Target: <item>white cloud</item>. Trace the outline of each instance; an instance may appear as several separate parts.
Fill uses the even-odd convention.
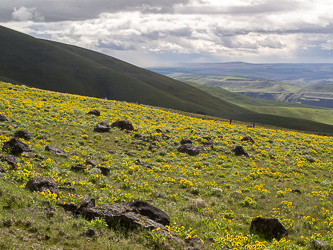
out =
[[[142,58],[140,65],[147,65],[146,57],[155,62],[157,57],[178,61],[178,54],[183,58],[197,57],[204,62],[204,58],[218,60],[240,60],[244,61],[259,60],[274,60],[279,57],[288,60],[296,60],[300,53],[329,50],[332,48],[331,35],[333,31],[333,5],[330,0],[222,0],[175,0],[171,1],[161,0],[152,2],[147,0],[114,1],[114,6],[103,0],[96,0],[96,7],[85,2],[80,10],[78,5],[79,1],[68,0],[64,6],[55,8],[56,20],[61,20],[59,12],[61,8],[68,8],[62,12],[66,15],[71,11],[78,14],[67,18],[78,18],[83,20],[34,23],[35,22],[8,22],[4,25],[33,35],[79,46],[127,58],[136,62]],[[13,11],[13,19],[18,21],[31,20],[37,20],[42,15],[36,10],[41,8],[44,15],[45,5],[35,5],[38,7],[22,7]],[[50,9],[44,19],[52,19]],[[93,13],[90,19],[87,19],[89,10]],[[31,4],[38,2],[30,0]],[[105,3],[105,9],[101,8]]]
[[[29,20],[38,21],[44,21],[44,18],[40,12],[38,12],[36,8],[27,8],[23,6],[19,7],[18,9],[14,7],[14,11],[12,13],[12,19],[15,21],[21,21],[19,22],[26,21],[31,21]]]

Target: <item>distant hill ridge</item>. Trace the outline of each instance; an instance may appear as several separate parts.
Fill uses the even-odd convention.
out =
[[[226,114],[253,113],[248,110],[224,101],[198,89],[176,80],[138,67],[106,55],[78,47],[35,38],[0,26],[0,37],[1,41],[0,52],[0,80],[18,84],[23,84],[34,87],[61,92],[104,98],[134,102],[138,102],[155,106],[165,107],[190,112],[199,112],[220,117]]]
[[[78,47],[40,39],[0,26],[0,81],[26,85],[31,87],[73,94],[132,102],[137,102],[154,106],[174,109],[187,112],[203,114],[229,119],[233,119],[241,121],[265,124],[293,129],[317,132],[333,132],[333,126],[316,122],[272,115],[260,114],[221,99],[187,84],[160,74],[138,67],[112,57],[96,52]]]

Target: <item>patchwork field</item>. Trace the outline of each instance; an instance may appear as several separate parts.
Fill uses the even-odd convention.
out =
[[[219,120],[206,116],[191,116],[130,103],[52,92],[0,82],[0,103],[3,120],[0,124],[0,141],[2,149],[21,129],[35,135],[30,140],[18,139],[33,151],[16,154],[9,146],[2,151],[0,190],[0,248],[5,249],[195,249],[190,246],[203,249],[330,249],[333,245],[333,231],[332,156],[333,142],[332,137],[309,134],[278,128],[269,128],[226,120]],[[113,215],[89,217],[83,205],[73,206],[91,197],[95,198],[94,211],[104,211],[108,207],[129,203],[134,199],[144,201],[165,212],[170,218],[170,224],[159,227],[130,226],[109,220]],[[274,239],[250,230],[251,221],[258,217],[278,219],[288,232]],[[26,186],[29,180],[37,176],[51,178],[56,184],[60,192],[43,191],[31,192]],[[135,130],[123,130],[114,126],[107,132],[95,132],[94,129],[99,122],[110,124],[122,120],[128,120]],[[193,155],[179,152],[182,139],[189,139],[192,143]],[[60,148],[67,157],[51,153],[45,150],[48,145]],[[245,150],[244,156],[236,156],[233,148],[237,145]],[[100,110],[100,117],[87,113],[92,110]],[[13,154],[18,164],[10,164],[8,160]]]

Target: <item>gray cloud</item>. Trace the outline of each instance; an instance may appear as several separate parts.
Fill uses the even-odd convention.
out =
[[[172,13],[174,4],[186,4],[189,0],[153,0],[155,1],[147,0],[98,0],[91,1],[69,0],[60,0],[54,1],[46,0],[42,1],[36,0],[1,0],[0,7],[0,22],[6,22],[11,21],[13,12],[15,12],[14,8],[18,9],[22,7],[29,9],[36,8],[41,12],[47,22],[70,21],[85,20],[97,18],[102,13],[112,13],[120,11],[141,11],[145,13]]]
[[[76,0],[56,1],[59,7],[45,6],[47,2],[51,5],[55,1],[28,1],[18,0],[9,8],[11,12],[10,20],[14,19],[22,22],[9,22],[3,23],[8,27],[42,38],[46,38],[95,50],[125,59],[144,66],[150,63],[156,63],[157,58],[176,61],[188,58],[195,58],[199,61],[219,60],[258,61],[263,60],[292,61],[302,57],[312,55],[316,52],[326,60],[333,47],[332,37],[333,29],[333,4],[328,0],[287,0],[222,0],[174,0],[170,1],[162,0],[152,1],[144,0],[110,1],[95,0],[93,4]],[[45,15],[45,23],[37,19]]]

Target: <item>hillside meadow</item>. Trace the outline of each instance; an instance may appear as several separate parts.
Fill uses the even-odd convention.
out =
[[[330,249],[333,244],[333,231],[332,156],[333,142],[332,137],[309,134],[278,128],[253,127],[248,124],[215,119],[207,116],[195,117],[136,104],[53,92],[0,82],[0,112],[9,119],[0,123],[0,140],[1,146],[12,138],[15,132],[23,130],[33,133],[36,137],[28,141],[19,139],[34,149],[31,155],[15,155],[19,166],[14,169],[4,161],[0,161],[2,169],[0,184],[0,249],[184,249],[186,244],[201,249],[315,249],[312,243],[315,239],[326,242],[326,246],[315,248]],[[78,203],[90,197],[95,197],[97,207],[107,203],[122,203],[137,199],[148,202],[170,215],[169,235],[161,234],[158,229],[153,231],[137,229],[131,230],[120,227],[109,227],[103,218],[87,220],[80,216],[76,218],[56,203]],[[268,240],[250,231],[251,220],[257,217],[277,218],[288,231],[288,235],[279,239]],[[50,177],[62,188],[58,195],[51,192],[30,192],[25,187],[28,180],[37,176]],[[113,128],[106,133],[94,132],[94,128],[98,122],[112,123],[119,120],[127,120],[133,124],[135,131],[129,131]],[[200,155],[192,156],[177,151],[182,138],[190,139],[200,151]],[[45,147],[51,145],[63,149],[69,157],[63,157],[45,152]],[[87,159],[94,159],[100,166],[110,169],[110,175],[104,176],[99,169],[86,165]],[[250,157],[237,156],[231,151],[236,144],[242,146]],[[72,171],[72,166],[81,164],[87,167],[81,172]],[[92,238],[85,235],[86,229],[93,229],[96,234]],[[100,110],[101,116],[86,114],[92,109]],[[250,136],[255,142],[241,140],[246,136]],[[3,150],[1,155],[8,155],[9,151]],[[172,235],[177,235],[181,241],[176,241]],[[193,243],[192,238],[200,240]],[[210,140],[215,144],[207,145]]]

